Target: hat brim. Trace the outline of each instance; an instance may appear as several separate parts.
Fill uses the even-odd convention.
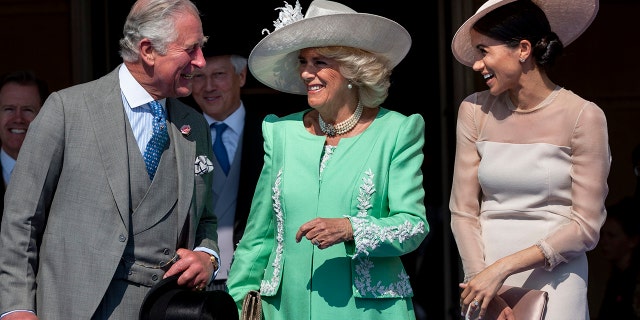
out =
[[[567,46],[580,36],[589,26],[595,18],[599,7],[599,0],[578,0],[564,1],[542,0],[531,0],[544,11],[551,26],[551,30],[557,34],[564,46]],[[495,1],[489,0],[484,5],[479,8],[477,12],[461,25],[453,37],[451,46],[454,57],[462,64],[471,67],[475,61],[475,50],[472,46],[470,36],[470,32],[474,24],[481,18],[496,8],[517,0],[499,0]]]
[[[173,275],[175,276],[168,277],[161,280],[151,288],[145,297],[142,304],[139,315],[139,320],[153,320],[152,310],[152,306],[160,300],[170,300],[172,296],[179,292],[180,290],[184,290],[185,288],[177,284],[178,275]]]
[[[139,320],[176,319],[200,319],[204,312],[211,315],[215,314],[215,319],[222,319],[237,320],[239,316],[236,304],[232,297],[225,291],[221,290],[207,291],[194,291],[190,288],[178,285],[177,282],[179,275],[175,275],[161,280],[149,290],[143,301],[139,314]]]
[[[365,13],[337,13],[339,14],[324,15],[306,18],[277,29],[266,36],[251,51],[248,61],[249,68],[256,79],[269,87],[283,92],[297,94],[307,94],[306,85],[301,81],[298,69],[298,51],[304,48],[330,46],[345,46],[359,48],[382,56],[388,59],[393,68],[407,55],[411,45],[411,37],[406,29],[394,21],[381,16]]]

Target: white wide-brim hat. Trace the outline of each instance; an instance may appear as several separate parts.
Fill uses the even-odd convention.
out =
[[[595,18],[599,7],[599,0],[531,0],[543,10],[551,26],[551,30],[557,34],[564,46],[568,45],[580,36],[589,26]],[[475,51],[471,43],[470,36],[470,32],[476,22],[488,13],[497,8],[506,4],[516,1],[517,0],[489,0],[480,7],[475,14],[468,19],[457,31],[452,40],[451,46],[453,54],[458,61],[467,66],[471,67],[475,61],[474,55]]]
[[[307,89],[300,76],[298,69],[298,51],[305,48],[329,46],[345,46],[359,48],[382,56],[388,59],[393,68],[407,55],[411,45],[411,37],[406,29],[394,21],[381,16],[365,13],[359,13],[344,5],[336,2],[323,0],[315,0],[310,5],[304,17],[302,17],[298,2],[296,6],[298,17],[293,7],[287,4],[282,10],[279,20],[274,23],[276,29],[263,38],[253,49],[248,60],[249,69],[255,78],[269,87],[283,92],[297,94],[307,94]]]

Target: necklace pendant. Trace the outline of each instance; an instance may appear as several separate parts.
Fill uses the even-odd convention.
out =
[[[336,130],[334,126],[330,124],[327,124],[326,132],[325,132],[329,137],[333,137],[336,136]]]
[[[330,137],[334,137],[337,135],[341,135],[346,133],[353,129],[356,125],[361,117],[363,108],[359,101],[355,111],[350,118],[342,122],[338,123],[334,125],[326,123],[319,114],[318,120],[320,127],[321,131],[325,134]]]

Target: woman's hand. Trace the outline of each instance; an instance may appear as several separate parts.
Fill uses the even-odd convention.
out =
[[[460,300],[461,311],[463,314],[474,314],[479,309],[478,315],[483,318],[487,312],[490,304],[503,284],[507,277],[513,274],[534,268],[545,266],[546,259],[541,249],[536,244],[511,255],[502,258],[487,267],[482,271],[475,275],[470,281],[459,285],[463,289]],[[501,319],[513,319],[513,312],[499,306]]]
[[[337,243],[353,240],[353,231],[349,218],[315,218],[301,226],[296,234],[296,242],[301,242],[302,237],[306,237],[314,245],[321,249],[327,248]]]
[[[467,283],[463,283],[458,286],[463,289],[460,300],[461,310],[467,319],[471,319],[469,315],[478,314],[478,318],[484,319],[490,305],[493,301],[498,291],[502,285],[506,276],[504,276],[498,263],[494,263],[475,276]],[[504,311],[504,306],[508,307],[505,301],[498,297],[505,305],[499,304],[491,307],[494,309],[499,308]],[[510,309],[504,312],[505,316],[512,313]],[[514,318],[503,317],[502,319],[512,319]],[[499,313],[504,314],[501,310]]]

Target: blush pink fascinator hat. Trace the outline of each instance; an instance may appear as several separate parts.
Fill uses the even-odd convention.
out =
[[[300,77],[298,69],[298,54],[300,49],[327,46],[346,46],[362,49],[384,57],[390,62],[391,67],[395,67],[407,54],[411,46],[411,37],[406,29],[394,21],[378,15],[357,12],[350,8],[337,2],[324,0],[315,0],[310,5],[304,17],[298,1],[294,7],[285,2],[285,7],[280,8],[279,18],[274,23],[275,29],[271,32],[264,28],[263,33],[268,33],[253,49],[248,58],[248,67],[255,78],[267,86],[282,92],[297,94],[307,94],[307,89]]]
[[[580,36],[590,25],[595,18],[599,7],[599,0],[531,0],[543,10],[551,26],[551,30],[557,34],[564,46],[568,45]],[[486,2],[465,22],[461,26],[453,37],[451,46],[454,57],[462,64],[471,67],[475,61],[474,54],[470,38],[470,31],[475,23],[486,14],[499,7],[518,0],[490,0]]]

